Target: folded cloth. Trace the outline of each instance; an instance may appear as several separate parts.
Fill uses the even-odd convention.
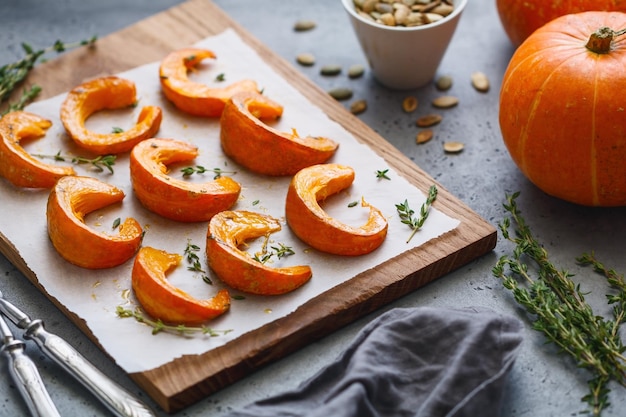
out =
[[[498,416],[505,381],[522,341],[522,324],[518,319],[481,308],[455,309],[422,307],[393,309],[383,314],[364,327],[349,346],[335,361],[293,390],[248,405],[227,415],[227,417],[419,417],[485,417]]]

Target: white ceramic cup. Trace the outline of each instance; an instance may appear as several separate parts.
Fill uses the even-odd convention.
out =
[[[468,0],[453,0],[454,10],[451,14],[436,22],[414,27],[394,26],[385,26],[359,16],[355,9],[353,0],[341,0],[348,14],[358,40],[365,55],[374,77],[382,84],[390,88],[402,90],[418,88],[432,81],[456,29],[459,20]]]

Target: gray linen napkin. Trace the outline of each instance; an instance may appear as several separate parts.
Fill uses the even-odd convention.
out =
[[[383,314],[364,327],[344,352],[332,363],[295,389],[251,404],[238,411],[231,412],[227,417],[438,417],[489,417],[498,415],[505,379],[515,359],[522,340],[522,323],[517,319],[482,308],[454,309],[421,307],[393,309]]]

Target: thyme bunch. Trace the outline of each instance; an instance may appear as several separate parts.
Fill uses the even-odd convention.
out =
[[[626,388],[626,359],[624,355],[626,348],[621,341],[618,330],[624,319],[626,308],[626,286],[622,277],[613,270],[608,270],[592,255],[586,254],[577,259],[580,264],[593,266],[596,271],[605,275],[609,284],[618,294],[608,295],[608,303],[615,304],[612,321],[596,314],[586,300],[581,287],[573,282],[571,273],[557,268],[549,259],[548,253],[534,237],[515,201],[519,193],[508,196],[504,208],[511,214],[498,225],[505,239],[516,245],[510,256],[502,256],[493,269],[493,275],[502,280],[504,287],[512,292],[514,298],[533,318],[533,329],[542,332],[548,340],[573,359],[577,366],[589,370],[592,378],[588,381],[589,391],[581,400],[588,403],[590,415],[599,416],[608,405],[609,382],[613,380]],[[513,221],[515,225],[515,235],[509,232]],[[527,262],[532,261],[532,268]]]
[[[94,44],[97,38],[95,36],[90,39],[71,43],[65,43],[59,40],[52,45],[42,49],[36,50],[26,43],[22,43],[22,48],[25,54],[23,58],[15,62],[3,65],[0,69],[0,104],[8,100],[13,92],[25,79],[41,57],[50,52],[62,53],[68,49],[84,45],[90,45]],[[21,110],[40,93],[41,89],[39,86],[35,85],[24,91],[17,103],[10,104],[8,107],[0,116],[5,114],[10,111]]]
[[[186,336],[194,334],[201,334],[213,337],[224,335],[232,331],[231,329],[223,330],[218,330],[205,326],[187,326],[182,324],[174,325],[167,324],[160,320],[154,320],[143,314],[139,307],[133,310],[127,309],[121,306],[116,306],[116,315],[121,318],[133,318],[137,321],[151,327],[153,335],[163,332],[171,333],[182,336]]]

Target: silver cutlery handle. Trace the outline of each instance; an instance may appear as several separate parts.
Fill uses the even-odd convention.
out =
[[[2,350],[9,359],[9,372],[23,397],[30,412],[33,417],[60,417],[60,414],[52,401],[45,387],[37,369],[32,361],[24,352],[24,343],[17,340],[12,340],[3,346]]]
[[[60,337],[46,331],[41,320],[33,320],[26,329],[24,337],[32,340],[40,347],[42,351],[90,390],[114,415],[121,417],[147,417],[156,415],[148,407],[123,388],[109,378],[87,360],[67,342]]]

